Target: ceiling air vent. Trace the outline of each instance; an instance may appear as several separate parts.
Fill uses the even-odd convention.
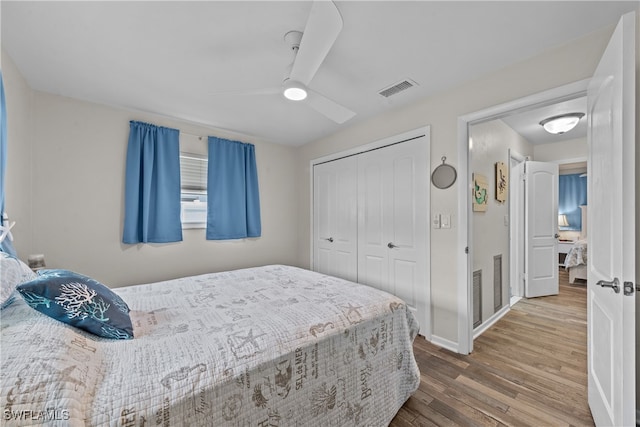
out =
[[[416,82],[409,79],[406,79],[402,81],[384,89],[379,92],[379,94],[387,98],[398,93],[417,85]]]

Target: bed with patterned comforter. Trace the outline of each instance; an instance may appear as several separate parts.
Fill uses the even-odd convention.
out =
[[[587,265],[588,261],[587,240],[577,240],[573,245],[566,257],[564,265],[565,269],[569,271],[569,283],[574,284],[576,279],[587,280]]]
[[[301,269],[278,265],[189,277],[157,283],[114,289],[130,306],[135,338],[131,340],[112,340],[100,338],[56,321],[32,309],[20,298],[1,311],[0,387],[3,425],[27,425],[40,424],[82,426],[110,425],[115,426],[288,426],[387,425],[408,397],[418,388],[420,377],[411,346],[419,326],[403,301],[391,295],[366,286]]]

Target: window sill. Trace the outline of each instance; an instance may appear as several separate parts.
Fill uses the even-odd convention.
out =
[[[206,223],[182,223],[182,229],[206,229]]]

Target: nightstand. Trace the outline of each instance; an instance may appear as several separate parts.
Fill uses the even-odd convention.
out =
[[[570,251],[573,246],[574,242],[572,241],[562,241],[561,239],[558,243],[559,266],[563,266],[564,264],[565,259],[567,255]]]

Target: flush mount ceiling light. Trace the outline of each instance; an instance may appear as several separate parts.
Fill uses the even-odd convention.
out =
[[[307,91],[305,87],[300,83],[296,81],[288,79],[283,86],[283,95],[288,99],[293,101],[297,101],[304,100],[307,96]]]
[[[573,129],[577,125],[579,121],[585,114],[583,113],[570,113],[566,114],[550,117],[541,121],[539,124],[549,133],[554,134],[562,134]]]

